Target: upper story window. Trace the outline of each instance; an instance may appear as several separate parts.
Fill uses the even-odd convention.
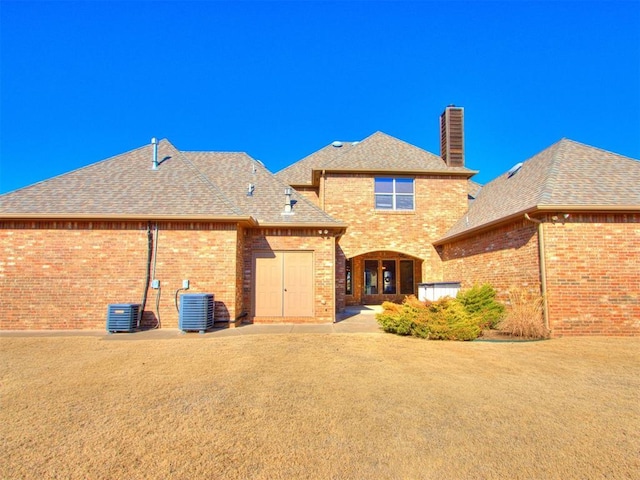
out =
[[[401,178],[379,177],[375,179],[375,209],[380,210],[403,211],[414,210],[414,180],[411,178]]]

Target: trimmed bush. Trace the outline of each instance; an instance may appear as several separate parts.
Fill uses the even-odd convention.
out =
[[[464,307],[466,311],[476,319],[478,326],[482,329],[494,329],[504,316],[505,310],[504,305],[496,300],[496,291],[490,284],[476,285],[467,290],[459,292],[456,298]]]
[[[401,305],[390,302],[384,302],[382,305],[383,309],[382,313],[376,315],[376,319],[384,331],[400,335],[410,335],[412,331],[414,319],[415,317],[410,310]]]
[[[426,305],[428,314],[424,316],[425,320],[425,324],[416,326],[416,336],[437,340],[461,340],[463,341],[472,340],[478,337],[481,331],[474,316],[470,315],[465,309],[463,305],[455,299],[449,297],[445,297],[433,302],[426,302]]]
[[[478,337],[481,331],[474,316],[470,315],[457,300],[447,297],[434,302],[421,302],[414,296],[408,296],[401,305],[388,302],[383,303],[383,312],[375,317],[384,331],[401,335],[409,335],[428,339],[451,340],[472,340]]]

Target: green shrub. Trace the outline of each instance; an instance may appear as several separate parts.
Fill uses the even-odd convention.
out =
[[[384,331],[400,335],[410,335],[413,327],[413,316],[409,310],[404,308],[404,304],[401,305],[390,302],[384,302],[382,305],[383,309],[382,313],[376,315],[376,319]]]
[[[505,309],[504,305],[496,300],[496,292],[490,284],[486,283],[482,285],[475,285],[471,288],[467,290],[459,292],[456,298],[469,314],[475,318],[478,325],[481,329],[495,328],[504,317]]]
[[[471,340],[477,338],[481,331],[474,316],[470,315],[457,300],[447,297],[434,302],[421,302],[414,296],[408,296],[401,305],[388,302],[383,303],[383,312],[376,317],[384,331],[401,335],[410,335],[422,338],[449,340]]]
[[[481,331],[474,316],[470,315],[461,303],[455,299],[448,297],[444,297],[437,301],[425,303],[429,314],[426,317],[427,323],[426,328],[430,332],[427,338],[441,340],[472,340],[478,337]]]

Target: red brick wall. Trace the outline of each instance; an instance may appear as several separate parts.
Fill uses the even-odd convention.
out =
[[[346,233],[339,241],[340,247],[347,258],[375,251],[384,250],[402,253],[424,260],[422,264],[422,281],[438,281],[442,279],[442,269],[440,259],[432,245],[433,241],[443,236],[450,227],[460,218],[467,208],[467,179],[450,176],[416,176],[414,185],[415,199],[415,210],[411,212],[393,212],[376,210],[374,202],[374,175],[338,174],[331,173],[321,180],[320,189],[320,204],[324,206],[325,211],[337,219],[349,225]]]
[[[508,290],[515,286],[540,292],[540,281],[538,256],[537,225],[523,220],[459,241],[441,247],[441,257],[444,263],[444,281],[460,281],[462,290],[475,284],[489,283],[495,288],[500,299],[504,301],[508,299]]]
[[[640,215],[582,215],[572,214],[566,223],[551,221],[551,214],[545,220],[544,228],[549,321],[553,336],[574,335],[640,335]],[[497,290],[501,299],[506,301],[509,288],[518,287],[536,291],[540,290],[538,255],[537,225],[523,220],[441,247],[441,255],[444,266],[444,280],[462,282],[462,287],[466,288],[475,283],[489,282]]]
[[[231,316],[232,326],[236,323],[242,323],[244,316],[243,314],[246,310],[243,290],[244,286],[244,278],[246,274],[246,270],[248,267],[250,273],[251,264],[245,267],[244,258],[244,254],[246,231],[244,228],[240,227],[238,231],[236,248],[235,253],[236,276],[235,281],[235,316]]]
[[[237,258],[238,234],[235,224],[169,224],[160,226],[156,267],[156,278],[160,279],[163,290],[161,298],[160,311],[162,327],[178,327],[178,313],[175,307],[175,291],[181,287],[183,279],[190,279],[190,288],[187,293],[213,293],[215,300],[215,321],[227,321],[235,319],[237,312]],[[155,290],[150,295],[151,302],[155,308]]]
[[[140,303],[143,295],[147,261],[147,222],[2,222],[0,226],[0,248],[4,255],[0,263],[0,329],[105,329],[107,305],[114,303]],[[190,280],[190,293],[215,293],[217,319],[227,319],[235,315],[237,302],[235,291],[237,234],[234,226],[203,223],[160,223],[155,267],[156,277],[161,283],[159,314],[162,327],[178,327],[178,317],[174,302],[174,294],[185,278]],[[149,288],[144,322],[152,325],[158,320],[155,306],[157,291]]]
[[[335,248],[336,253],[335,258],[335,286],[336,312],[343,312],[346,306],[346,273],[345,264],[346,258],[339,244]]]
[[[313,203],[314,205],[319,206],[318,189],[315,187],[296,187],[295,190],[300,194]]]
[[[317,229],[253,229],[246,231],[244,242],[244,300],[245,310],[250,314],[248,321],[259,323],[288,322],[297,323],[329,323],[335,320],[335,288],[334,277],[335,255],[335,240],[334,236],[320,235]],[[251,269],[253,252],[257,250],[290,251],[314,251],[314,282],[315,286],[314,297],[314,317],[302,317],[252,318],[252,305],[253,273]]]
[[[596,215],[590,214],[582,215],[572,214],[566,223],[545,223],[547,283],[550,321],[555,336],[566,335],[640,335],[640,215]]]

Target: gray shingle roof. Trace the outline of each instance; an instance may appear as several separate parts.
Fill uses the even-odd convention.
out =
[[[156,171],[152,169],[153,146],[148,145],[85,167],[0,196],[0,218],[67,218],[160,218],[246,221],[270,224],[342,226],[320,209],[294,192],[293,199],[297,200],[293,215],[283,216],[285,185],[263,166],[244,153],[192,152],[180,152],[167,139],[158,143],[158,159],[160,164]],[[255,185],[254,196],[247,197],[247,189],[249,182]]]
[[[292,215],[283,215],[285,200],[285,188],[289,186],[277,178],[259,162],[243,153],[195,152],[183,152],[184,156],[193,163],[195,167],[207,177],[215,180],[216,184],[220,185],[226,197],[236,206],[257,220],[261,225],[288,224],[341,225],[331,217],[294,190],[291,199],[296,201]],[[246,195],[250,184],[254,186],[252,195]]]
[[[448,167],[440,157],[401,140],[381,132],[377,132],[359,142],[340,142],[342,146],[337,147],[332,144],[328,145],[287,168],[275,174],[284,181],[295,186],[312,185],[313,180],[312,172],[324,170],[331,171],[358,172],[380,172],[399,173],[403,172],[452,174],[465,175],[469,177],[478,172],[462,167]]]
[[[520,169],[511,176],[506,173],[483,186],[466,215],[457,222],[438,243],[463,235],[511,217],[540,210],[556,209],[566,211],[593,210],[640,210],[640,161],[566,139],[562,139],[523,163]]]

